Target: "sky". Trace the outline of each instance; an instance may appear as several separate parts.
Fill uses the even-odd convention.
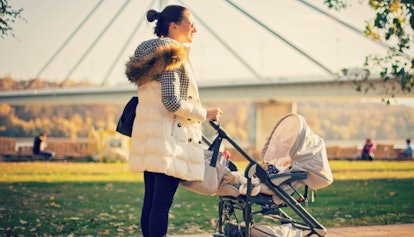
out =
[[[308,7],[299,0],[234,0],[232,1],[251,15],[258,19],[276,34],[282,37],[323,66],[319,66],[247,17],[224,0],[215,0],[203,1],[199,0],[165,1],[133,0],[129,1],[111,0],[103,1],[95,12],[65,46],[50,64],[47,63],[92,10],[101,1],[97,0],[15,0],[10,2],[14,8],[23,8],[22,15],[27,21],[18,21],[12,25],[15,37],[9,36],[0,40],[0,76],[9,76],[18,80],[28,80],[36,77],[57,82],[69,79],[76,81],[87,80],[96,84],[116,85],[127,82],[124,72],[126,62],[140,42],[154,38],[153,31],[154,23],[148,23],[144,19],[147,10],[151,8],[158,10],[168,4],[178,4],[187,6],[193,13],[198,31],[191,46],[191,58],[197,80],[206,83],[269,79],[276,80],[332,79],[323,67],[337,73],[342,68],[357,68],[362,66],[366,55],[374,53],[385,54],[385,48]],[[362,31],[366,21],[374,18],[374,12],[356,0],[350,0],[351,7],[340,12],[329,10],[322,4],[324,0],[309,0],[308,2],[326,11]],[[120,12],[115,20],[116,12]],[[214,38],[215,33],[220,39]],[[244,64],[249,65],[251,71]],[[243,62],[237,59],[242,58]]]

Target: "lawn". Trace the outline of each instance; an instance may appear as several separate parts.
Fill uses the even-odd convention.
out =
[[[76,163],[42,162],[23,162],[19,163],[0,163],[0,232],[5,236],[140,236],[139,221],[143,189],[142,176],[129,171],[127,163]],[[414,161],[402,161],[398,162],[384,161],[365,162],[361,161],[333,161],[330,163],[334,174],[335,182],[327,188],[318,190],[315,202],[310,202],[306,209],[322,224],[327,227],[404,223],[414,223],[414,191]],[[169,234],[204,233],[213,233],[217,214],[217,196],[201,196],[180,188],[177,194],[171,212],[169,230]],[[239,164],[242,168],[246,164]]]

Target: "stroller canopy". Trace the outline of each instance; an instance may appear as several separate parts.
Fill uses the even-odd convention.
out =
[[[307,179],[303,181],[305,184],[314,189],[319,189],[330,185],[333,181],[333,176],[328,161],[324,140],[310,130],[305,120],[301,115],[292,113],[285,116],[277,123],[270,135],[261,153],[261,159],[266,163],[273,164],[283,172],[290,171],[290,172],[299,171],[303,171],[307,172]]]

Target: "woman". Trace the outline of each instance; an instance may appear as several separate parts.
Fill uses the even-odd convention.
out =
[[[208,120],[219,120],[223,111],[218,107],[206,109],[201,106],[199,95],[188,56],[189,48],[183,45],[192,42],[193,34],[197,32],[191,12],[182,6],[169,5],[161,13],[151,9],[147,13],[147,20],[151,22],[158,20],[153,32],[158,38],[142,42],[137,48],[134,55],[126,65],[126,74],[129,80],[138,86],[139,105],[136,110],[136,116],[133,127],[129,160],[131,170],[144,173],[145,190],[141,221],[142,236],[158,237],[167,235],[168,215],[177,188],[181,180],[187,180],[191,181],[202,180],[204,176],[204,154],[202,145],[201,122]]]

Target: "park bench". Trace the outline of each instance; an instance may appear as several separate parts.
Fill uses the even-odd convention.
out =
[[[44,157],[40,155],[34,155],[32,152],[32,147],[30,146],[22,146],[20,147],[19,147],[17,153],[14,149],[13,151],[9,150],[9,152],[3,153],[2,154],[3,161],[35,161],[44,160]]]
[[[350,160],[355,159],[357,154],[359,151],[360,150],[356,147],[358,146],[345,147],[335,146],[329,146],[325,149],[327,149],[327,153],[328,159],[332,160],[345,159]]]
[[[88,142],[64,141],[53,141],[51,138],[51,141],[48,141],[48,149],[49,149],[55,152],[54,160],[60,161],[64,160],[81,161],[85,161],[89,159]],[[0,154],[3,161],[39,161],[44,160],[44,157],[40,155],[34,155],[32,152],[32,146],[30,145],[17,147],[16,151],[16,140],[13,138],[4,137],[0,137]]]

